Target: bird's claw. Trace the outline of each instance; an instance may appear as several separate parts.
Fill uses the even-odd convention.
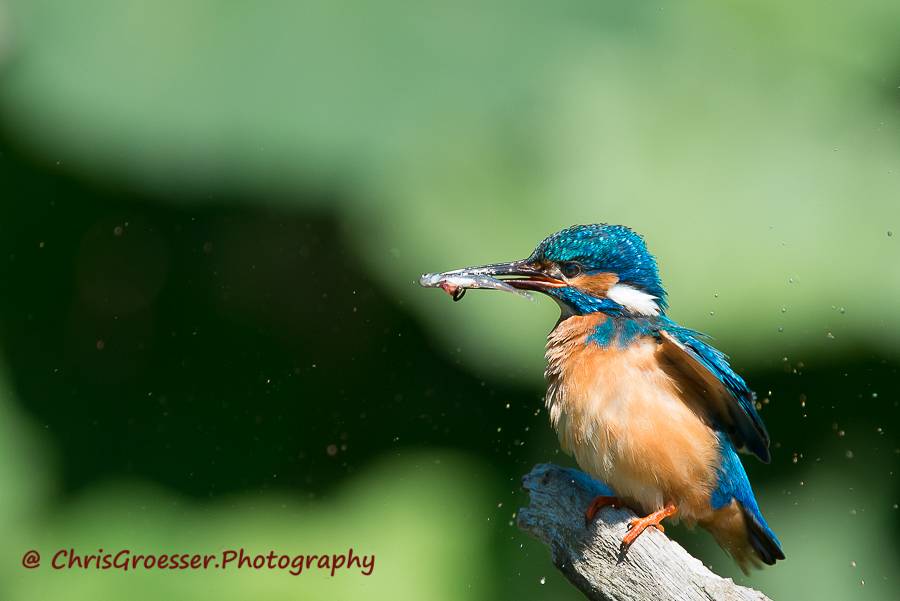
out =
[[[667,505],[666,507],[647,516],[631,518],[627,525],[627,532],[621,543],[620,548],[621,552],[625,553],[629,548],[646,529],[651,526],[657,528],[660,532],[665,532],[664,526],[660,522],[667,517],[675,514],[678,511],[674,505]]]
[[[588,507],[585,512],[585,526],[589,525],[595,518],[600,509],[604,507],[609,506],[616,508],[620,507],[620,502],[618,498],[614,496],[609,496],[599,495],[594,498]]]
[[[633,527],[641,522],[641,518],[634,517],[630,519],[627,525],[627,530],[631,530]],[[651,526],[657,528],[660,532],[665,532],[665,527],[660,523],[651,523],[644,527]]]

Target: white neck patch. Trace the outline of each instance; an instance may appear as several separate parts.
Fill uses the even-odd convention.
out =
[[[610,299],[626,308],[628,310],[633,313],[646,316],[658,316],[660,312],[660,308],[656,301],[656,297],[626,284],[617,283],[609,289],[606,296]]]

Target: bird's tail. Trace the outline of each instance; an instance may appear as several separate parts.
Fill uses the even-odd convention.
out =
[[[760,511],[744,468],[731,442],[725,434],[719,433],[719,439],[722,458],[718,471],[718,481],[711,497],[711,504],[714,510],[711,516],[704,521],[703,525],[712,532],[718,542],[735,560],[746,574],[751,567],[758,568],[765,564],[770,565],[785,557],[777,537],[767,524]]]
[[[754,511],[741,505],[746,525],[748,541],[759,559],[765,564],[774,565],[777,560],[784,560],[785,556],[781,548],[779,541],[758,510]]]
[[[735,499],[729,504],[715,511],[713,517],[702,524],[711,532],[717,541],[734,559],[745,574],[752,568],[760,568],[763,564],[772,565],[778,560],[783,560],[785,557],[777,538],[767,524],[756,506],[747,507]]]

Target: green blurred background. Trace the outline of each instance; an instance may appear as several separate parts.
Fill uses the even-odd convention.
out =
[[[0,353],[0,597],[14,601],[40,599],[579,599],[551,564],[547,550],[515,529],[520,476],[539,461],[564,462],[542,408],[543,341],[557,314],[553,304],[473,292],[460,305],[414,284],[418,273],[525,256],[541,237],[575,222],[624,222],[646,235],[670,291],[673,318],[712,334],[760,395],[775,448],[772,466],[745,460],[764,510],[783,542],[789,560],[745,579],[702,531],[672,533],[714,569],[781,599],[899,599],[898,384],[900,349],[900,4],[890,0],[836,3],[767,0],[662,2],[317,2],[0,0]],[[161,573],[65,572],[20,567],[22,552],[70,547],[206,553],[242,546],[252,552],[329,553],[353,548],[377,557],[373,576],[238,571]]]

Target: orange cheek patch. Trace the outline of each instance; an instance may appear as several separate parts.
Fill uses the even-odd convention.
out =
[[[612,273],[599,273],[590,275],[582,275],[568,280],[569,284],[584,291],[593,296],[597,297],[601,297],[605,296],[609,289],[618,282],[618,276]]]

